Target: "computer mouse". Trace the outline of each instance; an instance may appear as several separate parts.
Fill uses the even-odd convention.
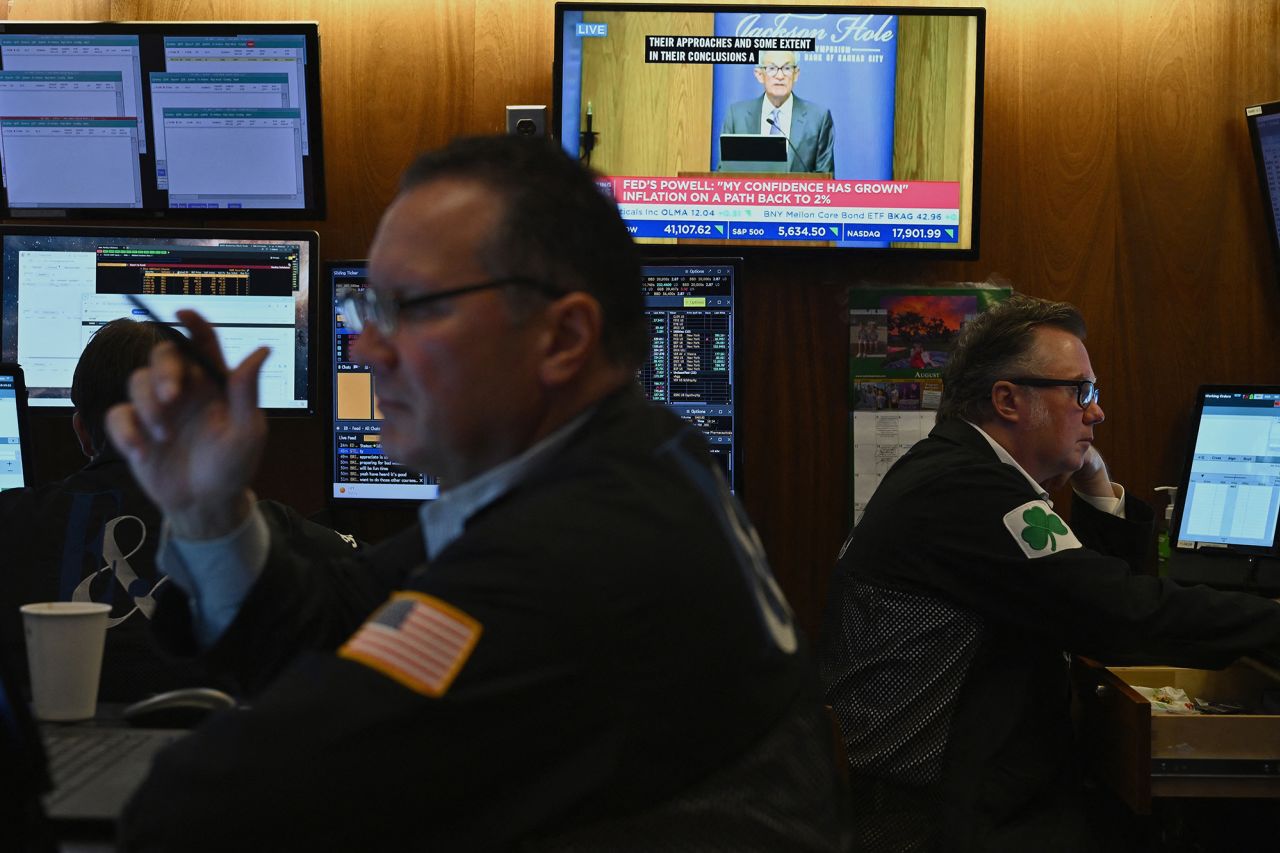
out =
[[[131,725],[144,728],[190,728],[197,725],[213,712],[236,707],[236,700],[225,692],[211,688],[184,688],[158,694],[125,707],[122,712],[124,719]]]

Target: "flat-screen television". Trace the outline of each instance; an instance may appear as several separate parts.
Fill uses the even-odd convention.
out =
[[[71,408],[70,389],[74,370],[84,346],[98,327],[121,316],[176,324],[175,311],[184,308],[196,309],[215,326],[227,363],[234,365],[260,345],[272,348],[260,376],[259,402],[270,415],[311,415],[315,406],[313,350],[319,236],[312,231],[0,225],[0,361],[20,363],[24,368],[31,409]],[[141,297],[151,316],[129,302],[126,293]]]
[[[1280,549],[1276,540],[1280,513],[1280,386],[1216,385],[1199,387],[1194,406],[1191,442],[1180,480],[1171,531],[1170,576],[1179,581],[1210,584],[1217,587],[1280,593]]]
[[[1261,188],[1269,242],[1271,246],[1277,276],[1280,276],[1280,101],[1246,107],[1246,122],[1248,126]]]
[[[975,259],[978,247],[985,10],[976,8],[660,4],[650,5],[562,2],[555,5],[554,123],[562,146],[603,174],[602,189],[614,197],[634,238],[641,243],[705,246],[847,249],[876,253]]]
[[[651,348],[636,378],[649,399],[668,404],[679,416],[701,428],[732,489],[741,487],[737,437],[735,349],[737,336],[734,291],[742,260],[734,258],[654,258],[643,261],[642,277]],[[332,397],[328,461],[331,477],[331,501],[336,507],[425,501],[439,496],[440,484],[431,474],[413,471],[387,457],[381,447],[376,378],[368,367],[353,359],[349,350],[359,335],[347,327],[337,295],[347,288],[363,289],[368,284],[366,260],[327,261],[324,272],[333,300],[327,335],[331,348]]]
[[[323,218],[325,212],[318,32],[315,22],[284,23],[86,22],[8,22],[0,24],[0,209],[8,217],[109,217],[132,216],[206,218]]]

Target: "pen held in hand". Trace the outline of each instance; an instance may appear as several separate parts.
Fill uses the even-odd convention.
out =
[[[179,334],[173,342],[183,357],[200,367],[214,382],[220,390],[226,390],[227,376],[225,371],[213,363],[205,354],[201,352],[187,336]],[[134,307],[145,314],[150,321],[161,322],[156,315],[137,295],[130,293],[123,294]]]

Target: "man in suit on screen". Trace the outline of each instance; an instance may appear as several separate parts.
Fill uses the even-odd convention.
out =
[[[795,52],[789,51],[762,51],[754,73],[756,79],[764,89],[760,97],[736,102],[728,108],[721,130],[722,134],[747,134],[782,135],[789,140],[788,172],[834,172],[834,145],[833,122],[830,110],[816,103],[799,98],[792,93],[800,72]]]

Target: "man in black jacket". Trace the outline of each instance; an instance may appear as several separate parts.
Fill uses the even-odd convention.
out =
[[[636,255],[622,222],[585,169],[545,141],[503,137],[459,142],[412,165],[373,242],[367,295],[345,301],[346,323],[360,332],[352,353],[373,368],[388,455],[441,477],[443,497],[422,507],[419,524],[356,559],[319,561],[299,555],[289,534],[254,511],[247,485],[266,429],[251,403],[261,351],[230,372],[225,395],[194,363],[163,347],[133,380],[133,403],[111,412],[111,430],[172,527],[172,552],[162,556],[176,589],[162,601],[156,623],[171,646],[197,652],[259,691],[251,711],[222,715],[160,757],[122,822],[125,849],[423,850],[837,850],[842,844],[835,779],[813,676],[753,529],[725,487],[696,430],[641,397],[633,379],[648,345]],[[207,323],[184,313],[197,347],[220,360]]]
[[[1151,533],[1151,509],[1112,482],[1092,439],[1104,417],[1095,376],[1084,345],[1085,324],[1073,306],[1019,296],[968,323],[946,370],[937,426],[889,471],[842,550],[832,582],[820,655],[827,700],[840,718],[849,759],[860,849],[1088,851],[1094,844],[1076,802],[1066,650],[1112,663],[1139,662],[1220,668],[1251,649],[1280,649],[1280,605],[1262,598],[1189,587],[1137,573]],[[1074,492],[1070,527],[1056,513],[1048,493],[1070,482]]]

